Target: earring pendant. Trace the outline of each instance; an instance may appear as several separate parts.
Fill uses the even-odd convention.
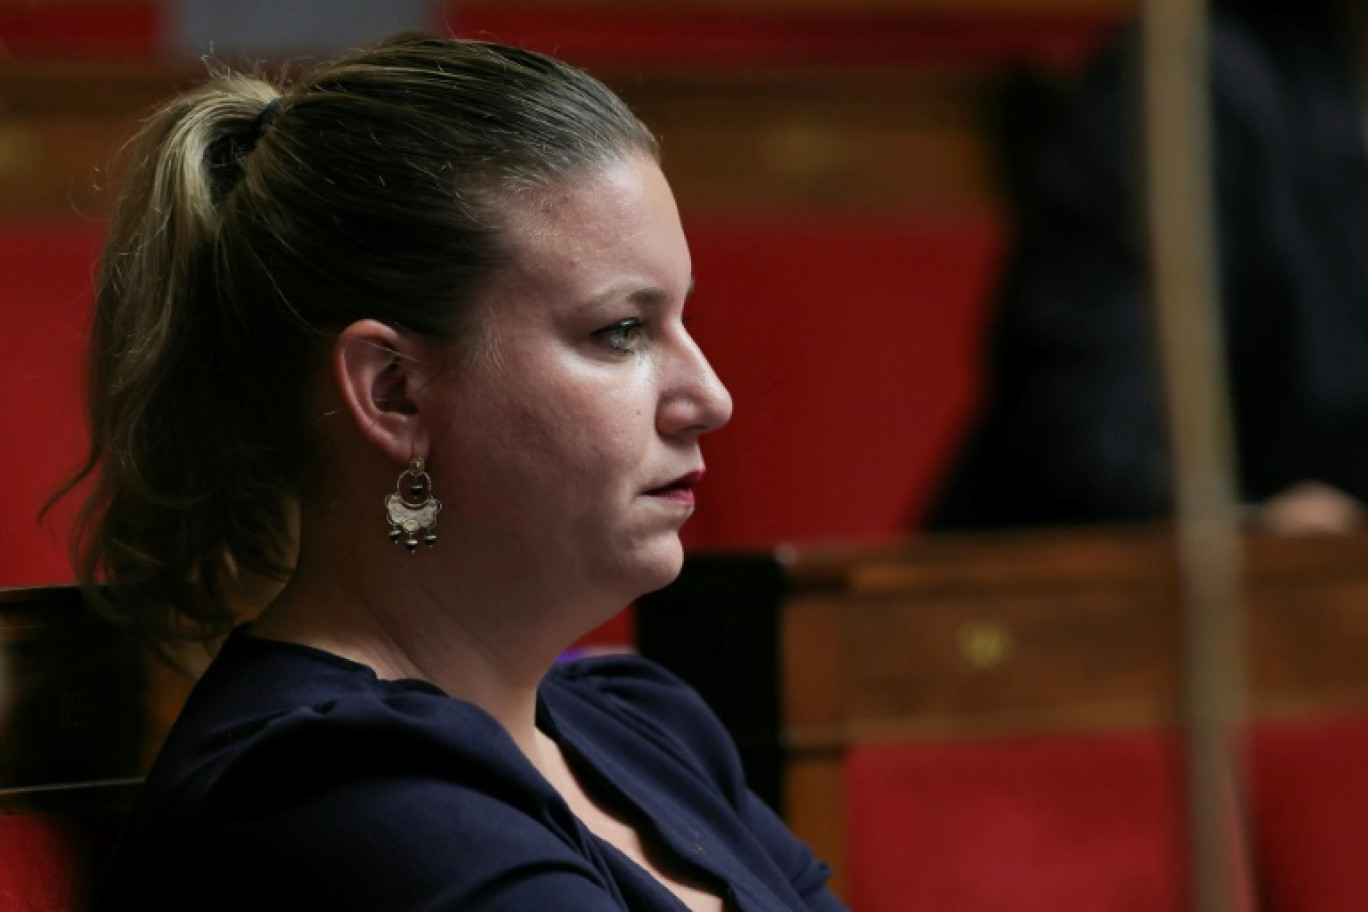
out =
[[[410,553],[416,551],[420,540],[430,547],[436,542],[436,518],[442,507],[441,502],[432,494],[432,481],[423,458],[415,456],[397,479],[395,492],[386,496],[385,503],[390,528],[389,539],[396,544],[401,542]]]

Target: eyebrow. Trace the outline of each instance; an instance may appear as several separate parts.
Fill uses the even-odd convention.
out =
[[[626,295],[628,301],[643,306],[661,306],[669,299],[665,291],[657,286],[650,286],[635,289]],[[612,298],[619,294],[622,286],[612,286],[601,293],[592,297],[590,303],[602,302]],[[686,303],[695,290],[695,280],[691,275],[684,297]]]

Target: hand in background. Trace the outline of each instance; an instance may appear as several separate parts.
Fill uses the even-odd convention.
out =
[[[1348,534],[1364,527],[1365,514],[1364,505],[1343,491],[1317,481],[1301,481],[1267,500],[1254,511],[1254,524],[1257,529],[1277,536],[1303,536]]]

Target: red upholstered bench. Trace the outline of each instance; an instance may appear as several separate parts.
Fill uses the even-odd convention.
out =
[[[1008,908],[1021,912],[1072,909],[1178,912],[1187,908],[1181,745],[1174,731],[1153,730],[859,746],[848,754],[845,773],[849,899],[858,912],[899,912],[924,909],[978,912]],[[1247,755],[1253,877],[1262,908],[1279,912],[1359,912],[1368,896],[1368,868],[1360,858],[1368,833],[1368,715],[1361,714],[1259,722],[1250,730]]]
[[[10,912],[67,912],[86,908],[104,862],[110,855],[137,788],[132,786],[63,787],[32,794],[14,790],[0,796],[0,908]]]
[[[921,909],[979,912],[1008,908],[1021,912],[1073,909],[1106,912],[1181,912],[1187,908],[1181,751],[1176,738],[1168,731],[1002,738],[912,744],[862,745],[849,752],[845,771],[849,900],[858,912],[898,912]]]
[[[1250,782],[1255,861],[1266,909],[1281,912],[1360,912],[1368,902],[1368,867],[1363,860],[1363,847],[1368,841],[1368,715],[1360,712],[1262,723],[1253,729],[1250,741]]]

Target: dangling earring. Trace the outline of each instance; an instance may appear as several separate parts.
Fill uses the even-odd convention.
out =
[[[390,526],[389,539],[398,544],[401,540],[410,553],[416,550],[419,542],[418,533],[423,532],[423,542],[430,547],[436,542],[437,537],[435,533],[436,517],[442,506],[439,500],[433,496],[431,478],[425,467],[425,459],[415,456],[398,478],[396,492],[386,496],[385,501]]]

